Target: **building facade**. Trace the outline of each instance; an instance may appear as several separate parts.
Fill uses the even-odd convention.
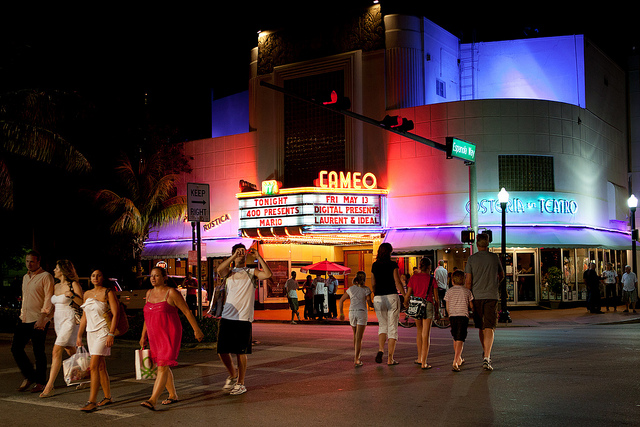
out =
[[[178,191],[186,191],[186,182],[209,183],[211,190],[211,223],[200,224],[209,282],[214,283],[213,269],[236,241],[259,241],[261,251],[274,268],[274,281],[260,285],[258,298],[263,305],[285,303],[283,284],[292,269],[302,281],[301,267],[326,259],[369,273],[379,243],[391,242],[403,273],[410,273],[421,255],[444,261],[448,270],[463,269],[473,246],[460,241],[462,230],[492,231],[492,250],[500,252],[502,211],[496,195],[503,186],[509,193],[506,216],[507,286],[510,305],[582,302],[587,297],[581,274],[591,260],[597,262],[599,270],[609,261],[621,272],[628,259],[631,242],[628,220],[629,172],[625,73],[582,35],[466,44],[424,17],[384,15],[376,5],[340,26],[339,38],[315,34],[304,37],[294,32],[261,33],[252,55],[248,97],[248,132],[185,143],[185,153],[194,157],[193,174],[185,177]],[[435,147],[382,129],[378,126],[317,107],[262,85],[262,81],[310,99],[330,89],[351,100],[350,112],[378,120],[393,114],[412,120],[416,128],[411,132],[436,143]],[[177,268],[184,268],[193,233],[192,223],[154,230],[143,253],[146,258],[167,260]],[[475,144],[475,164],[469,165],[457,158],[447,159],[442,147],[450,136]],[[564,283],[560,289],[550,287],[545,277],[551,266],[563,270]],[[342,288],[350,283],[350,274],[340,278]]]

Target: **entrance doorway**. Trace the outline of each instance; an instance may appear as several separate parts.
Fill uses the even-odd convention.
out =
[[[349,274],[345,275],[344,292],[350,286],[358,271],[363,271],[367,274],[366,285],[371,288],[371,266],[373,262],[373,250],[344,250],[344,265],[350,268],[351,270]]]
[[[538,290],[538,270],[537,253],[535,249],[517,249],[511,250],[507,249],[506,256],[506,273],[508,302],[515,305],[536,305],[539,299]]]

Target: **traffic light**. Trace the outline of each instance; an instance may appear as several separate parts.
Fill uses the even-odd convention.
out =
[[[334,90],[329,93],[317,95],[313,100],[320,103],[325,106],[334,108],[340,110],[349,110],[351,106],[350,99],[347,97],[337,95],[339,94]]]
[[[390,129],[400,131],[408,131],[413,129],[414,125],[413,121],[407,119],[399,116],[392,116],[386,115],[384,119],[378,123],[380,126],[386,129]]]

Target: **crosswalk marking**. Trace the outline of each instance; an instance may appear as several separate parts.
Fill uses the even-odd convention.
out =
[[[79,408],[78,405],[51,400],[35,400],[26,398],[12,397],[0,398],[0,401],[4,401],[16,403],[40,406],[62,409],[71,410],[79,412]],[[105,415],[120,418],[129,418],[140,414],[132,413],[127,413],[112,409],[108,409],[103,409],[95,410],[94,414]]]

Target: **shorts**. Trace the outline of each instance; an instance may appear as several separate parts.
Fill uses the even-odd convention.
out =
[[[298,298],[295,298],[287,297],[288,299],[289,306],[292,311],[298,311],[299,305]]]
[[[627,291],[623,290],[622,295],[622,302],[626,304],[627,303],[635,303],[637,300],[637,290],[635,289],[632,291]]]
[[[367,311],[361,310],[350,310],[349,313],[349,318],[350,324],[353,328],[359,325],[367,325],[368,319],[368,315]]]
[[[473,307],[473,315],[475,328],[480,329],[495,329],[497,326],[497,306],[498,300],[479,300],[475,299],[472,301]]]
[[[452,316],[448,319],[450,319],[451,330],[451,334],[455,342],[456,341],[460,341],[464,342],[467,336],[467,330],[469,322],[469,318],[466,316]]]
[[[378,334],[386,334],[388,339],[398,339],[398,329],[400,309],[399,294],[390,294],[388,295],[382,295],[374,296],[373,302],[379,325]]]
[[[247,321],[232,320],[221,318],[218,327],[217,354],[251,354],[252,346],[252,323]]]

